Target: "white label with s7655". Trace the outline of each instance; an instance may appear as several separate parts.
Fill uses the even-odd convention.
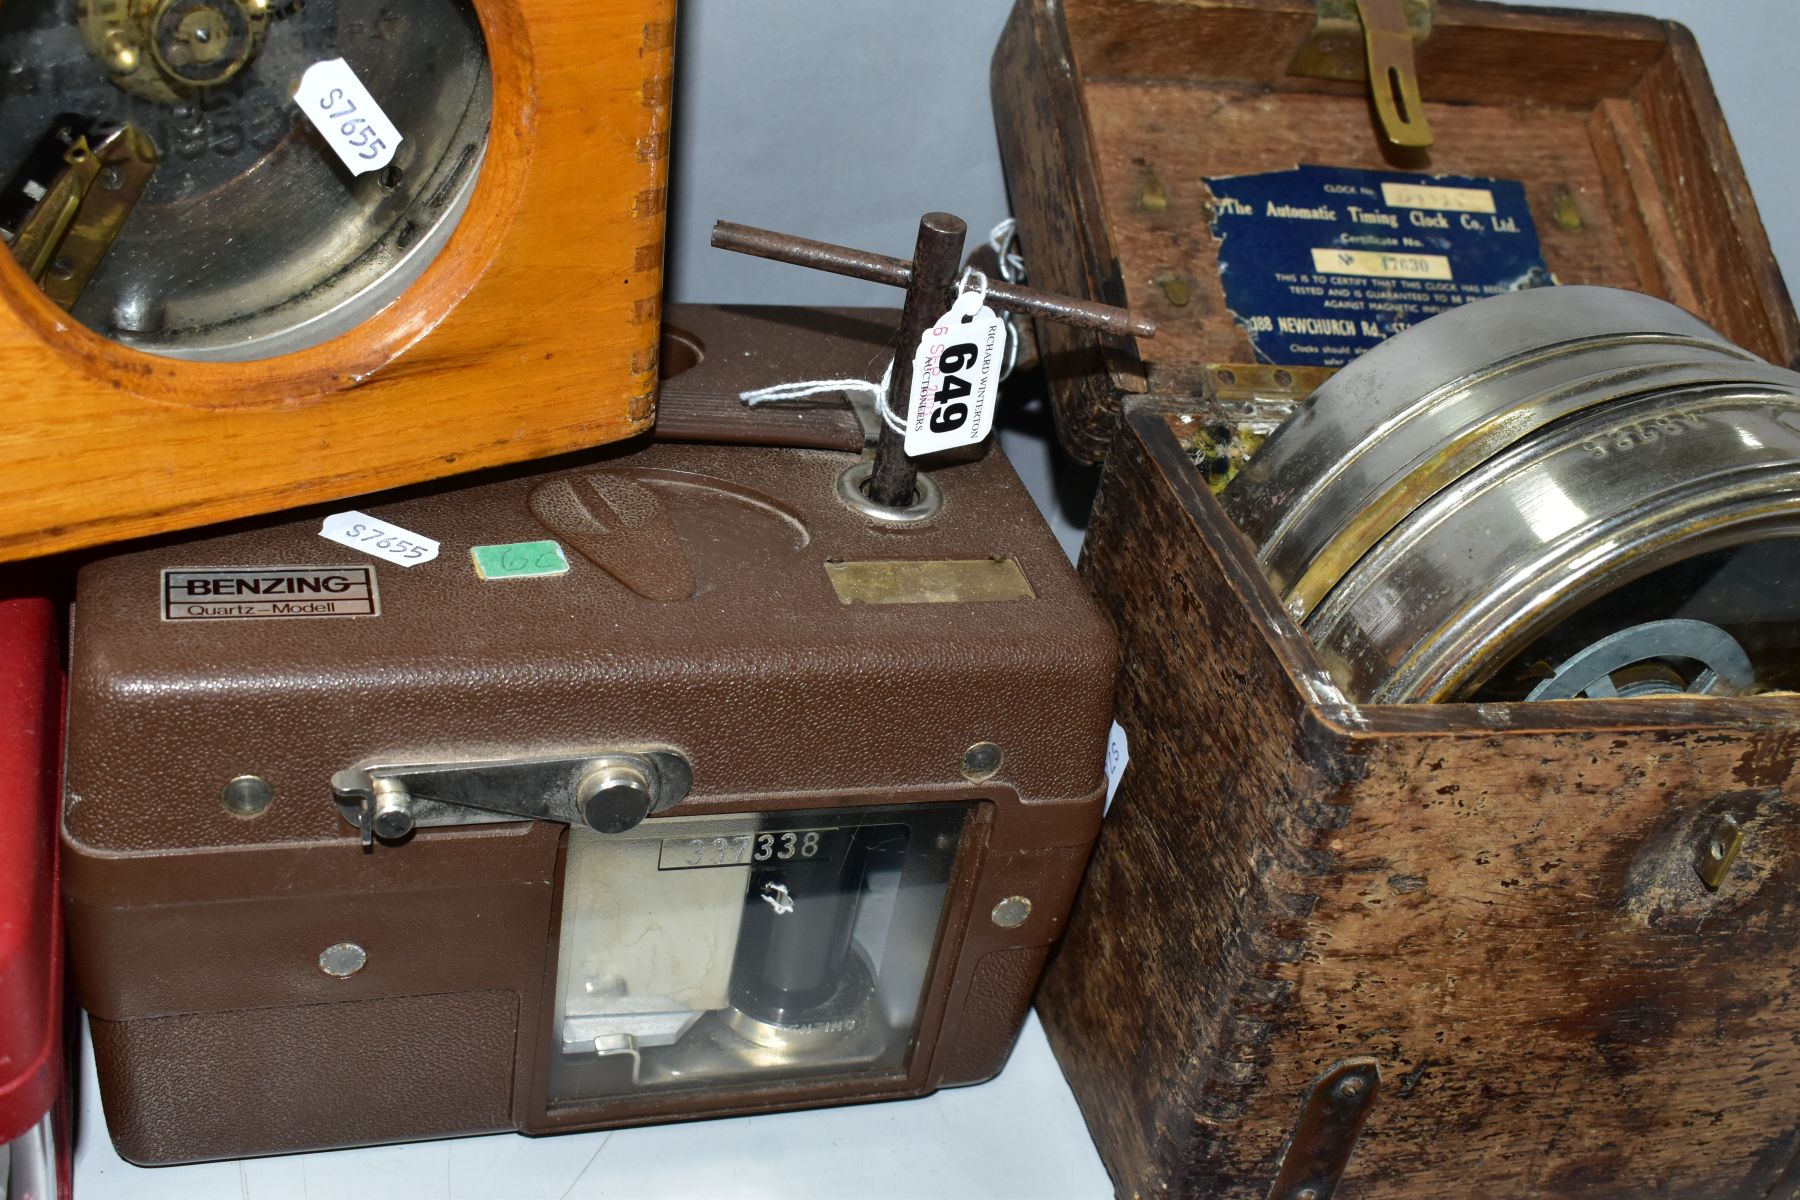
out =
[[[326,517],[319,535],[337,543],[369,554],[403,567],[415,566],[436,559],[440,549],[440,542],[401,528],[389,522],[375,519],[361,512],[351,510]]]
[[[293,98],[353,176],[384,168],[392,161],[403,137],[346,61],[341,58],[317,62],[304,73]]]
[[[1129,761],[1128,735],[1123,726],[1116,719],[1111,726],[1105,757],[1104,769],[1106,781],[1106,794],[1103,812],[1109,811]]]

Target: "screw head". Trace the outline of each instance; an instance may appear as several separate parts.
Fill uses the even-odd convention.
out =
[[[991,913],[991,920],[998,927],[1010,929],[1022,925],[1028,918],[1032,910],[1032,901],[1027,897],[1014,895],[1007,897],[996,904]]]
[[[1339,1081],[1334,1089],[1334,1093],[1341,1098],[1353,1099],[1361,1095],[1366,1088],[1366,1081],[1359,1075],[1351,1075]]]
[[[267,781],[257,775],[243,775],[234,778],[227,783],[221,792],[221,801],[226,810],[241,818],[254,818],[260,816],[272,802],[272,790]]]
[[[368,959],[367,950],[353,942],[339,942],[328,947],[318,956],[318,967],[324,973],[335,978],[346,978],[357,973],[366,966]]]
[[[995,743],[985,741],[972,744],[965,752],[961,761],[961,773],[972,782],[982,782],[998,774],[1003,763],[1003,751]]]
[[[109,69],[118,74],[128,74],[134,72],[140,64],[141,58],[138,49],[125,35],[122,31],[114,30],[106,38],[102,53]]]

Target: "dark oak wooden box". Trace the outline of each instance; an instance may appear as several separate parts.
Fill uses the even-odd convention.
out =
[[[1800,360],[1800,330],[1697,47],[1680,25],[1645,18],[1439,0],[1431,33],[1417,50],[1418,75],[1436,145],[1404,160],[1382,149],[1364,84],[1299,77],[1288,71],[1318,17],[1314,0],[1020,0],[993,61],[993,87],[1002,151],[1032,285],[1130,307],[1159,321],[1156,339],[1142,343],[1044,323],[1039,331],[1063,445],[1077,457],[1096,462],[1105,454],[1125,395],[1210,396],[1222,384],[1292,400],[1323,376],[1319,369],[1245,371],[1254,358],[1249,339],[1225,307],[1205,177],[1280,170],[1306,164],[1521,179],[1547,264],[1560,282],[1611,285],[1655,294],[1689,308],[1738,343],[1779,364]],[[1767,68],[1783,69],[1773,46]]]
[[[1346,701],[1257,568],[1251,549],[1208,491],[1183,446],[1190,416],[1134,400],[1111,453],[1081,570],[1122,634],[1119,719],[1131,735],[1131,762],[1037,1005],[1120,1195],[1322,1200],[1333,1193],[1299,1168],[1312,1146],[1288,1143],[1314,1084],[1337,1064],[1371,1059],[1379,1079],[1338,1197],[1785,1197],[1800,1194],[1800,837],[1794,769],[1800,742],[1800,702],[1791,699],[1587,701],[1554,704],[1359,706]],[[1723,812],[1744,823],[1744,846],[1722,887],[1708,893],[1694,870],[1696,846]]]

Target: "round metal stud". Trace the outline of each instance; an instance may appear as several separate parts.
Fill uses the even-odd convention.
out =
[[[982,782],[992,778],[1000,771],[1004,757],[1001,748],[995,743],[984,741],[971,745],[962,756],[961,765],[962,774],[972,782]]]
[[[415,823],[403,799],[400,805],[383,801],[377,808],[372,819],[372,828],[375,836],[391,841],[403,838],[412,832]]]
[[[397,840],[411,833],[415,825],[411,797],[401,785],[391,780],[377,780],[374,784],[373,812],[371,819],[373,834],[385,840]]]
[[[916,476],[916,488],[912,503],[901,508],[878,504],[869,498],[864,490],[873,469],[872,460],[861,460],[839,475],[837,482],[837,493],[840,500],[859,514],[889,523],[908,524],[926,520],[942,510],[943,494],[937,484],[925,472]]]
[[[1027,897],[1014,895],[1007,897],[996,904],[991,913],[991,919],[996,926],[1008,929],[1017,928],[1027,920],[1032,910],[1032,901]]]
[[[587,825],[598,832],[612,834],[621,833],[636,827],[649,813],[653,798],[650,782],[640,770],[624,765],[608,765],[591,772],[580,781],[576,802]]]
[[[320,970],[327,975],[338,978],[346,978],[357,973],[367,965],[368,955],[364,948],[353,942],[340,942],[330,946],[320,953],[318,963]]]
[[[222,791],[221,800],[224,807],[236,817],[253,818],[261,815],[272,801],[272,790],[267,781],[257,775],[243,775],[234,778],[227,783]]]

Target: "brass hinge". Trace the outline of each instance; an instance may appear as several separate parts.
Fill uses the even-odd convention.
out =
[[[1421,148],[1430,146],[1435,138],[1423,110],[1415,62],[1415,47],[1430,35],[1435,0],[1319,0],[1316,25],[1289,68],[1290,74],[1348,81],[1368,80],[1382,135],[1396,147]]]
[[[1328,368],[1245,363],[1207,363],[1195,412],[1182,415],[1187,449],[1197,469],[1215,495],[1220,494],[1266,439],[1305,399],[1335,372]]]

